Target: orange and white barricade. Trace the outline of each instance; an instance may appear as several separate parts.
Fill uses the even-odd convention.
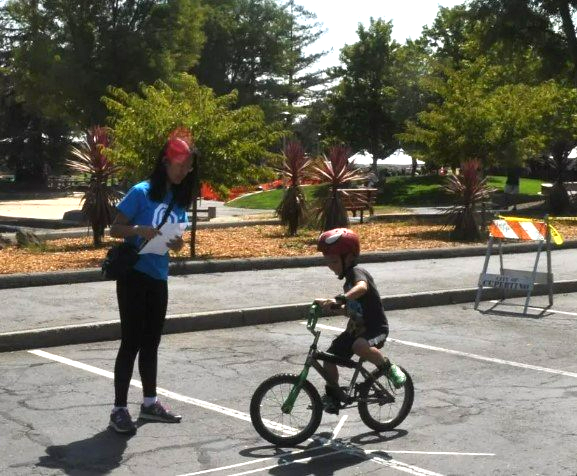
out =
[[[549,305],[553,305],[553,277],[551,261],[551,239],[557,244],[564,242],[561,236],[550,224],[546,216],[544,220],[536,220],[513,217],[499,217],[489,225],[489,238],[487,252],[482,272],[479,277],[478,288],[475,303],[475,309],[477,309],[482,296],[482,292],[484,287],[503,289],[503,300],[510,291],[517,291],[526,292],[526,296],[523,314],[527,313],[530,297],[535,284],[544,284],[548,285]],[[526,270],[508,269],[504,267],[502,243],[509,240],[516,241],[532,241],[537,243],[537,251],[534,265],[532,270]],[[498,244],[499,254],[499,273],[487,273],[489,262],[492,252],[492,247],[496,240]],[[539,258],[544,245],[547,258],[547,272],[538,272]]]

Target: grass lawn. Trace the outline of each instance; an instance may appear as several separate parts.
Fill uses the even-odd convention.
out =
[[[442,186],[446,182],[446,178],[436,175],[411,177],[407,176],[388,177],[383,189],[377,199],[376,211],[401,211],[403,207],[430,206],[450,205],[454,202],[452,197],[444,191]],[[268,209],[274,210],[281,201],[284,190],[279,189],[270,191],[257,193],[240,197],[226,205],[239,208]],[[520,196],[526,196],[527,201],[531,201],[532,197],[539,197],[541,180],[520,178]],[[322,186],[312,185],[303,187],[307,202],[311,203],[322,190]],[[506,180],[505,176],[489,176],[488,184],[499,191],[503,190]]]

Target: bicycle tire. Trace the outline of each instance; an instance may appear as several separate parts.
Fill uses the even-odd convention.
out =
[[[277,374],[261,383],[252,396],[250,406],[250,413],[252,424],[259,435],[272,444],[279,446],[295,446],[304,441],[314,434],[321,422],[323,409],[321,398],[317,390],[309,381],[305,381],[290,415],[283,413],[281,407],[290,391],[298,381],[299,376],[292,374]]]
[[[399,389],[395,389],[391,382],[384,375],[379,377],[378,381],[386,390],[388,394],[379,396],[381,392],[375,384],[363,384],[359,393],[360,399],[358,405],[358,410],[361,420],[370,428],[375,431],[383,431],[392,430],[405,420],[411,410],[414,399],[414,387],[412,379],[408,372],[401,367],[406,376],[406,381],[403,387]],[[390,397],[394,397],[394,401],[390,402]]]

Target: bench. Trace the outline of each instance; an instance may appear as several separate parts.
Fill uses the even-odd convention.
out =
[[[573,195],[577,193],[577,182],[563,182],[563,184],[569,195]],[[550,195],[552,187],[553,187],[553,183],[541,183],[541,190],[539,194],[546,197]]]
[[[363,223],[363,214],[365,210],[368,210],[371,217],[374,213],[373,208],[377,197],[378,189],[374,188],[354,188],[349,189],[338,189],[338,192],[341,199],[346,210],[352,212],[355,217],[357,211],[360,211],[360,222]]]
[[[81,187],[89,185],[89,180],[72,176],[62,175],[57,176],[55,175],[51,175],[47,177],[47,186],[49,189],[64,190],[68,190]]]
[[[210,219],[216,218],[216,206],[209,206],[205,208],[197,208],[197,221],[210,221]],[[188,212],[188,216],[190,221],[192,221],[192,207]]]

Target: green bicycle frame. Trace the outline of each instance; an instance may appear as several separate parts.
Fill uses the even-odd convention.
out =
[[[309,309],[307,328],[315,337],[310,349],[302,371],[301,372],[298,380],[289,393],[285,401],[281,407],[282,412],[286,414],[291,414],[292,410],[304,383],[308,376],[309,370],[313,362],[314,356],[317,350],[317,344],[321,332],[315,330],[316,324],[321,314],[321,307],[314,302]]]

